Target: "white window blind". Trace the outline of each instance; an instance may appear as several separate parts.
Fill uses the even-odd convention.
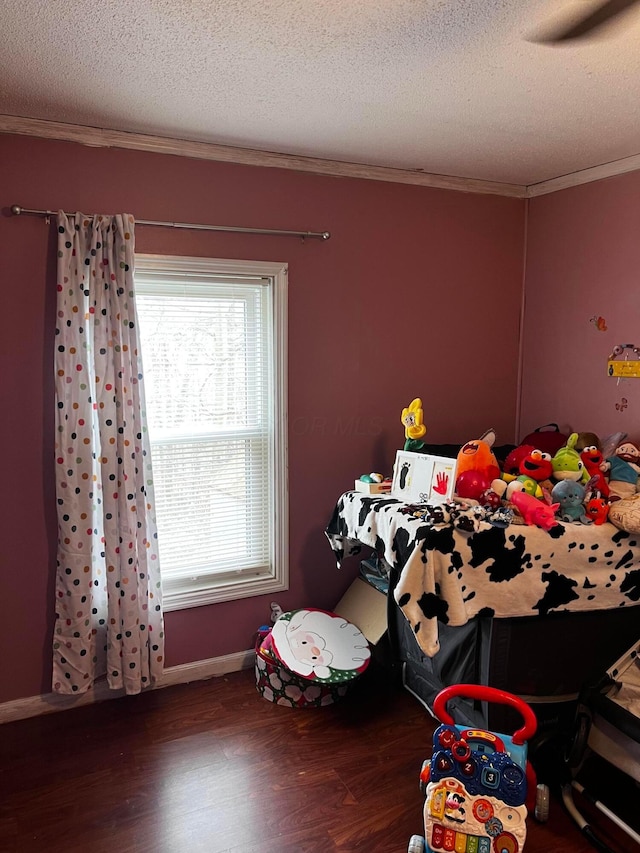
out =
[[[145,382],[147,419],[151,445],[163,591],[167,610],[286,589],[287,580],[286,471],[286,268],[279,264],[136,255],[135,282]]]

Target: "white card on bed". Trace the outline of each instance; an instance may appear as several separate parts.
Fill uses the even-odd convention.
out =
[[[391,492],[392,496],[409,503],[425,503],[438,504],[451,500],[454,492],[455,480],[456,459],[451,458],[405,451],[397,451]]]

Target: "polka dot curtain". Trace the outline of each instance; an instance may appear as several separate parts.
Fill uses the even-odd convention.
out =
[[[91,689],[97,678],[105,676],[109,687],[135,694],[154,683],[162,674],[164,637],[150,451],[144,411],[143,375],[139,349],[133,285],[134,249],[134,220],[130,215],[98,216],[58,214],[57,313],[55,349],[56,397],[56,491],[59,535],[56,586],[56,618],[53,649],[53,690],[62,693],[81,693]]]

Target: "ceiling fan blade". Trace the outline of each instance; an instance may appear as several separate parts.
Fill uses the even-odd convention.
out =
[[[539,40],[548,43],[557,43],[582,38],[589,35],[602,26],[629,8],[637,4],[640,0],[607,0],[577,23],[573,23]]]

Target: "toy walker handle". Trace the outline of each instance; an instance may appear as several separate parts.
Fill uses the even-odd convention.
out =
[[[451,725],[456,725],[454,720],[447,710],[447,702],[454,697],[461,696],[510,706],[520,713],[525,724],[512,735],[513,744],[521,745],[535,734],[537,727],[537,719],[531,707],[521,699],[503,690],[487,686],[472,684],[457,684],[445,688],[438,693],[434,701],[433,709],[436,716],[441,722]]]

